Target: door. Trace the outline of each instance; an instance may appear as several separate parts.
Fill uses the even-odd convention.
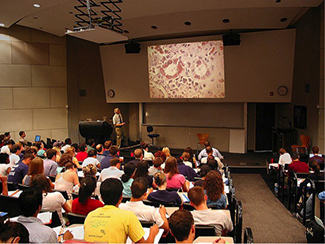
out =
[[[275,104],[271,103],[257,103],[256,106],[256,124],[255,133],[256,137],[255,142],[255,151],[272,151],[272,130],[275,126]]]

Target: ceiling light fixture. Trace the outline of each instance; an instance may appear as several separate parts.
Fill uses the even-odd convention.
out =
[[[222,22],[225,23],[229,23],[231,21],[228,19],[223,19]]]
[[[186,25],[189,26],[191,25],[191,22],[187,21],[183,23]]]
[[[39,8],[42,6],[39,4],[35,4],[37,3],[33,4],[34,7]]]
[[[151,26],[152,29],[157,29],[159,27],[152,25],[154,26]]]
[[[6,25],[4,23],[0,23],[0,27],[4,27]]]
[[[282,18],[281,17],[280,22],[285,22],[289,19],[285,18]]]

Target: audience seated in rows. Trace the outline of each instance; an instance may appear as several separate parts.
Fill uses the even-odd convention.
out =
[[[97,159],[97,154],[96,150],[92,149],[88,151],[87,158],[83,160],[82,167],[89,165],[87,164],[92,164],[96,166],[98,168],[100,168],[100,163]]]
[[[148,186],[151,187],[152,187],[153,183],[153,181],[152,177],[148,175],[148,169],[149,167],[147,162],[142,160],[140,161],[139,161],[136,168],[137,168],[135,174],[133,178],[136,179],[140,177],[142,177],[146,178],[148,182]],[[131,163],[130,161],[129,164]]]
[[[166,175],[162,172],[157,172],[154,176],[154,183],[157,185],[158,189],[157,191],[153,192],[148,195],[147,199],[151,201],[163,203],[173,203],[176,205],[181,205],[182,201],[180,197],[177,192],[173,191],[168,191],[166,190],[167,186],[167,180]]]
[[[133,178],[135,174],[136,170],[136,169],[135,165],[131,163],[126,163],[124,167],[124,173],[121,177],[121,179],[123,186],[123,196],[130,197],[131,197],[131,186],[134,180]]]
[[[288,167],[288,174],[289,176],[291,171],[298,173],[309,173],[309,168],[307,164],[308,163],[302,162],[298,159],[300,158],[298,153],[297,152],[293,152],[292,155],[292,162]]]
[[[57,169],[58,165],[56,161],[55,162],[56,158],[57,151],[53,149],[50,149],[46,150],[46,159],[44,161],[44,175],[49,176],[54,176],[54,178],[57,174]]]
[[[212,147],[212,154],[214,157],[218,157],[221,160],[223,160],[223,157],[219,151],[215,148],[214,148],[211,146],[209,141],[206,141],[204,144],[205,148],[202,150],[201,151],[198,156],[198,160],[201,161],[202,158],[207,157],[208,157],[208,154],[206,150],[207,147],[210,146]]]
[[[100,190],[102,198],[105,204],[105,206],[96,209],[88,214],[85,220],[84,227],[85,232],[84,235],[84,239],[88,242],[97,242],[120,243],[125,243],[128,236],[134,243],[153,243],[159,229],[157,225],[152,226],[148,237],[145,241],[144,236],[145,233],[136,215],[130,211],[123,210],[118,208],[122,200],[122,195],[123,187],[121,181],[113,178],[109,178],[102,182]]]
[[[150,151],[149,153],[149,148],[148,144],[142,141],[140,144],[140,146],[143,151],[143,160],[152,161],[156,158],[155,157]]]
[[[180,174],[178,169],[177,166],[177,162],[176,158],[172,157],[170,157],[166,159],[165,167],[164,171],[167,177],[167,188],[171,188],[178,189],[183,188],[181,189],[185,192],[187,192],[189,188],[189,183],[182,174]]]
[[[117,158],[112,158],[110,161],[110,167],[108,168],[104,168],[101,172],[99,179],[100,182],[103,182],[105,179],[110,178],[120,178],[124,173],[124,172],[120,170],[121,164],[120,160]]]
[[[56,176],[55,183],[55,189],[58,190],[65,191],[69,194],[71,194],[73,191],[74,186],[80,186],[78,177],[77,172],[77,166],[72,163],[72,159],[73,158],[69,157],[70,161],[66,161],[68,162],[64,165],[65,169],[65,172],[61,173]]]
[[[224,186],[222,176],[216,171],[212,170],[207,173],[207,174],[204,179],[203,188],[205,191],[206,196],[207,194],[207,204],[210,208],[211,207],[219,209],[223,209],[226,208],[227,204],[227,197],[224,192]]]
[[[216,234],[217,236],[221,236],[224,231],[233,231],[233,225],[231,220],[224,211],[216,210],[212,210],[208,208],[207,203],[207,197],[204,192],[203,188],[199,186],[194,186],[196,187],[191,188],[188,193],[188,197],[190,200],[191,205],[196,209],[191,212],[193,216],[195,225],[214,225]]]
[[[103,207],[104,205],[101,201],[91,198],[91,197],[94,192],[96,188],[96,181],[95,177],[87,176],[80,180],[80,182],[79,197],[73,200],[72,205],[72,212],[78,214],[86,215],[90,212],[98,208],[99,207]]]
[[[0,243],[30,243],[29,238],[29,233],[25,226],[20,223],[16,222],[12,222],[9,220],[6,221],[2,218],[0,218]]]
[[[43,196],[42,206],[41,211],[57,212],[58,215],[62,225],[66,224],[65,223],[62,213],[62,207],[67,213],[72,211],[71,210],[71,201],[67,201],[60,192],[53,191],[52,185],[50,180],[44,175],[40,174],[39,174],[34,177],[34,178],[32,182],[31,187],[35,188],[41,191]]]
[[[28,153],[26,153],[23,160],[19,162],[19,163],[12,167],[10,172],[8,176],[8,182],[11,182],[15,184],[21,184],[23,179],[28,172],[30,162],[36,157],[32,154]]]
[[[146,178],[141,177],[134,180],[131,187],[132,195],[131,199],[125,203],[120,204],[118,208],[131,211],[137,216],[140,221],[152,221],[156,223],[158,227],[163,228],[167,232],[169,229],[168,222],[166,218],[166,210],[164,206],[162,206],[158,209],[152,206],[145,205],[142,201],[147,198],[148,183]]]
[[[30,161],[28,172],[25,176],[22,181],[22,184],[26,186],[30,186],[35,176],[41,174],[43,175],[44,173],[44,165],[43,160],[39,157],[37,157]]]
[[[106,156],[102,159],[100,168],[103,169],[108,168],[112,165],[110,165],[110,160],[113,158],[117,157],[117,154],[119,151],[118,147],[114,146],[111,146],[108,151],[104,151],[109,153],[108,154],[107,156]]]
[[[164,161],[163,160],[161,157],[155,157],[154,161],[153,159],[153,164],[150,168],[149,166],[148,173],[149,174],[147,175],[152,176],[159,171],[163,171],[162,167],[161,166]]]

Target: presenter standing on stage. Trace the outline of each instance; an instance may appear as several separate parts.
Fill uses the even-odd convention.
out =
[[[113,123],[115,128],[116,136],[116,145],[119,149],[121,146],[122,137],[124,137],[123,132],[123,126],[126,124],[123,121],[123,120],[120,109],[119,108],[115,108],[114,110]]]

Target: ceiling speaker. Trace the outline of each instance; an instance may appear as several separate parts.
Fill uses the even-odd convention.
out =
[[[133,42],[125,44],[125,52],[128,53],[140,53],[141,48],[139,43],[134,43]]]
[[[235,45],[240,45],[241,40],[240,39],[240,35],[236,33],[230,33],[228,34],[224,34],[223,37],[223,42],[224,46]]]

